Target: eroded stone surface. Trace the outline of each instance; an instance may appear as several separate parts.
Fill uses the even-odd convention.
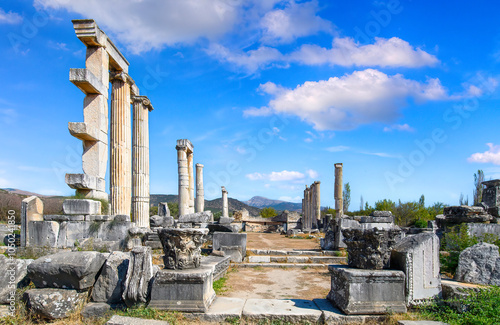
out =
[[[127,274],[130,260],[130,253],[115,251],[108,257],[98,278],[94,286],[92,293],[92,300],[96,302],[104,302],[110,304],[117,304],[123,302],[122,295],[125,288],[124,286],[125,278]]]
[[[18,288],[24,287],[29,284],[29,279],[27,276],[27,266],[35,260],[29,259],[9,259],[4,255],[0,255],[0,304],[8,304],[15,296],[10,294]],[[11,276],[14,276],[14,280],[11,284]]]
[[[151,250],[150,247],[141,246],[139,247],[134,247],[131,252],[130,259],[125,282],[125,289],[122,295],[124,301],[128,307],[139,305],[144,305],[147,303],[149,295],[149,285],[153,275],[153,270]]]
[[[208,229],[200,229],[186,228],[182,229],[172,228],[162,228],[158,230],[158,235],[162,243],[164,253],[164,257],[163,257],[165,268],[170,269],[190,269],[199,267],[201,262],[201,246],[206,240],[206,236],[208,233]]]
[[[480,243],[466,249],[460,253],[459,262],[455,277],[459,281],[473,283],[492,285],[500,285],[500,260],[499,249],[496,245],[485,243]]]
[[[42,289],[30,289],[24,293],[23,298],[26,301],[27,305],[31,312],[43,318],[52,319],[58,319],[65,318],[78,309],[84,302],[89,292],[79,292],[76,290],[48,288]]]

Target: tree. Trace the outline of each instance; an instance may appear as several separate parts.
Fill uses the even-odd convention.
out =
[[[360,201],[360,211],[363,211],[364,207],[364,202],[363,197],[361,194]]]
[[[423,194],[422,194],[419,200],[419,204],[421,207],[425,207],[425,198]]]
[[[167,204],[170,211],[171,216],[174,217],[178,217],[179,212],[178,203],[174,202],[168,202]]]
[[[351,192],[349,183],[345,183],[344,185],[343,198],[343,211],[345,214],[348,210],[350,204],[351,198]]]
[[[266,218],[271,218],[278,215],[275,209],[271,207],[266,207],[262,209],[260,213],[261,217]]]
[[[459,201],[459,205],[464,205],[468,206],[468,195],[465,200],[464,197],[463,193],[462,192],[460,195]]]
[[[475,172],[474,177],[474,183],[475,189],[474,187],[473,195],[474,205],[478,205],[480,204],[482,200],[483,186],[482,182],[484,181],[484,173],[482,170],[478,170],[477,175]]]
[[[375,204],[375,210],[380,211],[389,211],[394,212],[396,207],[396,203],[391,200],[386,199],[379,201],[378,200]]]

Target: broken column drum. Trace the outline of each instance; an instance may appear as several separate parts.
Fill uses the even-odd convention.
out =
[[[133,82],[127,73],[115,73],[111,78],[112,85],[111,104],[111,129],[110,144],[111,148],[110,155],[110,184],[111,214],[116,215],[130,215],[131,207],[131,189],[132,185],[131,160],[131,112],[130,105],[131,101],[130,92],[130,86]]]
[[[133,96],[133,136],[132,169],[132,221],[136,223],[136,226],[150,228],[149,219],[150,187],[149,180],[150,180],[149,169],[149,112],[153,110],[150,100],[145,96]]]
[[[185,139],[177,140],[177,145],[176,145],[178,165],[178,183],[179,187],[178,192],[179,212],[179,216],[187,214],[194,213],[194,198],[192,190],[192,184],[194,184],[193,175],[193,145],[189,140]]]
[[[204,210],[204,198],[203,177],[203,169],[204,165],[198,163],[197,165],[196,163],[196,195],[195,208],[195,212],[203,212]]]
[[[180,228],[163,228],[158,230],[158,235],[162,244],[164,254],[163,261],[166,269],[174,269],[178,270],[198,268],[201,262],[201,247],[205,241],[209,230],[208,229]]]

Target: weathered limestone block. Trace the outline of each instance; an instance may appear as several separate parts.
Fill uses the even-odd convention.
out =
[[[206,223],[213,222],[213,215],[211,211],[202,211],[204,212],[199,212],[195,213],[180,215],[178,219],[179,224],[180,223]]]
[[[122,252],[116,251],[109,255],[95,284],[92,293],[92,301],[97,302],[105,302],[109,304],[118,304],[123,302],[122,295],[125,288],[124,286],[125,278],[127,274],[130,260],[130,254]]]
[[[233,212],[233,217],[235,222],[240,222],[249,218],[249,213],[247,209],[243,208],[242,210],[238,210]]]
[[[86,95],[90,94],[94,94],[103,95],[107,93],[107,88],[93,73],[86,69],[76,68],[78,69],[70,69],[70,75],[69,80],[74,84]]]
[[[482,222],[487,222],[493,220],[493,216],[489,215],[482,206],[452,206],[444,208],[444,214],[446,223],[457,224],[461,223]]]
[[[101,202],[99,201],[83,199],[68,199],[63,202],[63,210],[65,214],[72,215],[96,215],[101,214]]]
[[[342,232],[345,238],[344,241],[347,246],[348,256],[348,265],[352,267],[363,269],[380,269],[389,268],[390,262],[391,251],[394,246],[401,235],[401,231],[399,228],[391,229],[383,229],[374,228],[370,229],[343,229]]]
[[[65,179],[66,183],[70,188],[77,189],[97,190],[101,191],[105,191],[105,183],[104,179],[95,176],[91,176],[86,174],[66,174]]]
[[[49,287],[56,288],[75,289],[80,290],[87,289],[93,286],[95,282],[98,273],[105,261],[105,256],[101,253],[90,251],[62,252],[42,257],[36,260],[27,267],[28,275],[37,288],[45,288]]]
[[[56,247],[59,234],[60,227],[58,222],[52,221],[32,221],[28,223],[28,233],[29,235],[27,243],[29,243],[29,246],[44,247]]]
[[[461,251],[459,259],[459,264],[454,278],[459,281],[473,283],[492,285],[500,285],[500,257],[498,249],[498,246],[486,243],[480,243]]]
[[[109,304],[105,303],[88,303],[83,309],[81,313],[82,317],[86,319],[96,319],[103,318],[107,316],[111,313],[111,307]]]
[[[155,215],[150,217],[150,227],[162,227],[166,228],[169,227],[173,227],[175,222],[173,217],[169,216],[163,216]]]
[[[330,301],[342,311],[348,315],[355,314],[373,314],[402,313],[406,313],[406,307],[404,290],[405,280],[405,275],[402,271],[388,270],[370,270],[352,269],[345,266],[334,265],[330,265],[329,269],[331,276],[331,290],[327,297]]]
[[[42,289],[30,289],[24,293],[23,298],[26,301],[28,309],[34,314],[46,319],[60,319],[68,317],[80,307],[86,300],[88,292],[78,292],[77,290],[63,289],[46,288]]]
[[[222,250],[222,245],[227,247],[232,246],[237,246],[241,247],[241,251],[243,259],[246,255],[247,239],[247,233],[238,233],[218,232],[213,233],[213,250]]]
[[[230,223],[234,222],[234,218],[225,217],[221,217],[219,220],[219,224],[232,224]]]
[[[158,215],[161,217],[169,217],[171,216],[169,208],[167,202],[160,202],[158,205]]]
[[[208,256],[202,256],[202,267],[213,267],[214,271],[213,276],[213,281],[215,281],[223,277],[226,273],[230,265],[230,257],[228,256],[219,256],[212,255]]]
[[[171,270],[165,269],[161,270],[156,274],[152,283],[151,300],[148,306],[152,308],[181,311],[186,312],[207,312],[209,308],[216,296],[213,287],[213,277],[214,269],[211,267],[201,267],[196,269],[182,270]]]
[[[325,237],[320,239],[320,245],[322,250],[334,250],[335,248],[335,235],[334,231],[330,230],[329,230],[325,233]]]
[[[30,242],[29,241],[29,228],[28,226],[31,221],[43,221],[43,201],[36,196],[32,196],[22,200],[21,215],[21,247],[29,246]]]
[[[142,246],[140,247],[135,247],[131,252],[130,260],[125,282],[125,289],[122,295],[124,301],[128,307],[139,305],[144,305],[147,303],[149,296],[149,285],[152,278],[154,276],[153,271],[151,248],[149,247]]]
[[[406,276],[405,290],[407,305],[412,306],[424,302],[429,299],[440,295],[441,291],[441,287],[439,253],[440,244],[438,236],[432,232],[427,232],[404,238],[399,243],[394,246],[391,256],[391,268],[403,271]]]
[[[208,228],[210,233],[219,232],[228,232],[237,233],[242,230],[242,223],[221,224],[212,223],[214,224],[208,224]]]
[[[206,236],[208,233],[208,229],[197,229],[187,228],[183,229],[171,228],[161,228],[157,230],[162,245],[165,256],[163,257],[165,268],[170,269],[176,269],[181,270],[186,269],[199,268],[201,261],[201,246],[206,240]]]
[[[221,246],[220,249],[224,252],[226,256],[230,257],[231,262],[239,263],[243,262],[243,256],[242,247],[240,246]]]
[[[29,284],[29,279],[27,276],[27,266],[34,261],[31,259],[9,259],[4,255],[0,255],[0,304],[8,304],[15,299],[15,295],[11,295],[17,288],[21,288]],[[12,276],[14,277],[14,281],[10,281]]]

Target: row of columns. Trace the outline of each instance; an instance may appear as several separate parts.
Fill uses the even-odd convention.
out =
[[[204,212],[204,207],[203,166],[202,164],[196,164],[196,200],[195,197],[195,181],[193,173],[193,155],[194,145],[187,139],[179,139],[176,144],[178,168],[178,193],[179,215],[183,215],[198,212]]]
[[[128,74],[128,62],[103,31],[99,28],[93,19],[73,20],[76,36],[87,46],[86,69],[70,69],[70,80],[87,95],[84,100],[84,122],[69,123],[68,127],[71,134],[82,140],[84,149],[82,159],[83,174],[66,174],[66,183],[87,198],[108,199],[105,189],[105,179],[108,154],[110,161],[110,214],[115,215],[130,215],[138,227],[149,227],[149,129],[148,114],[153,108],[147,96],[139,96],[139,90],[132,78]],[[111,81],[111,109],[110,120],[108,124],[108,93]],[[109,145],[108,149],[108,128],[110,124]],[[131,104],[133,104],[133,116],[131,116]]]
[[[321,217],[320,204],[320,181],[316,181],[309,187],[306,185],[304,192],[304,198],[302,202],[302,225],[303,229],[314,229],[318,228],[318,221]]]

